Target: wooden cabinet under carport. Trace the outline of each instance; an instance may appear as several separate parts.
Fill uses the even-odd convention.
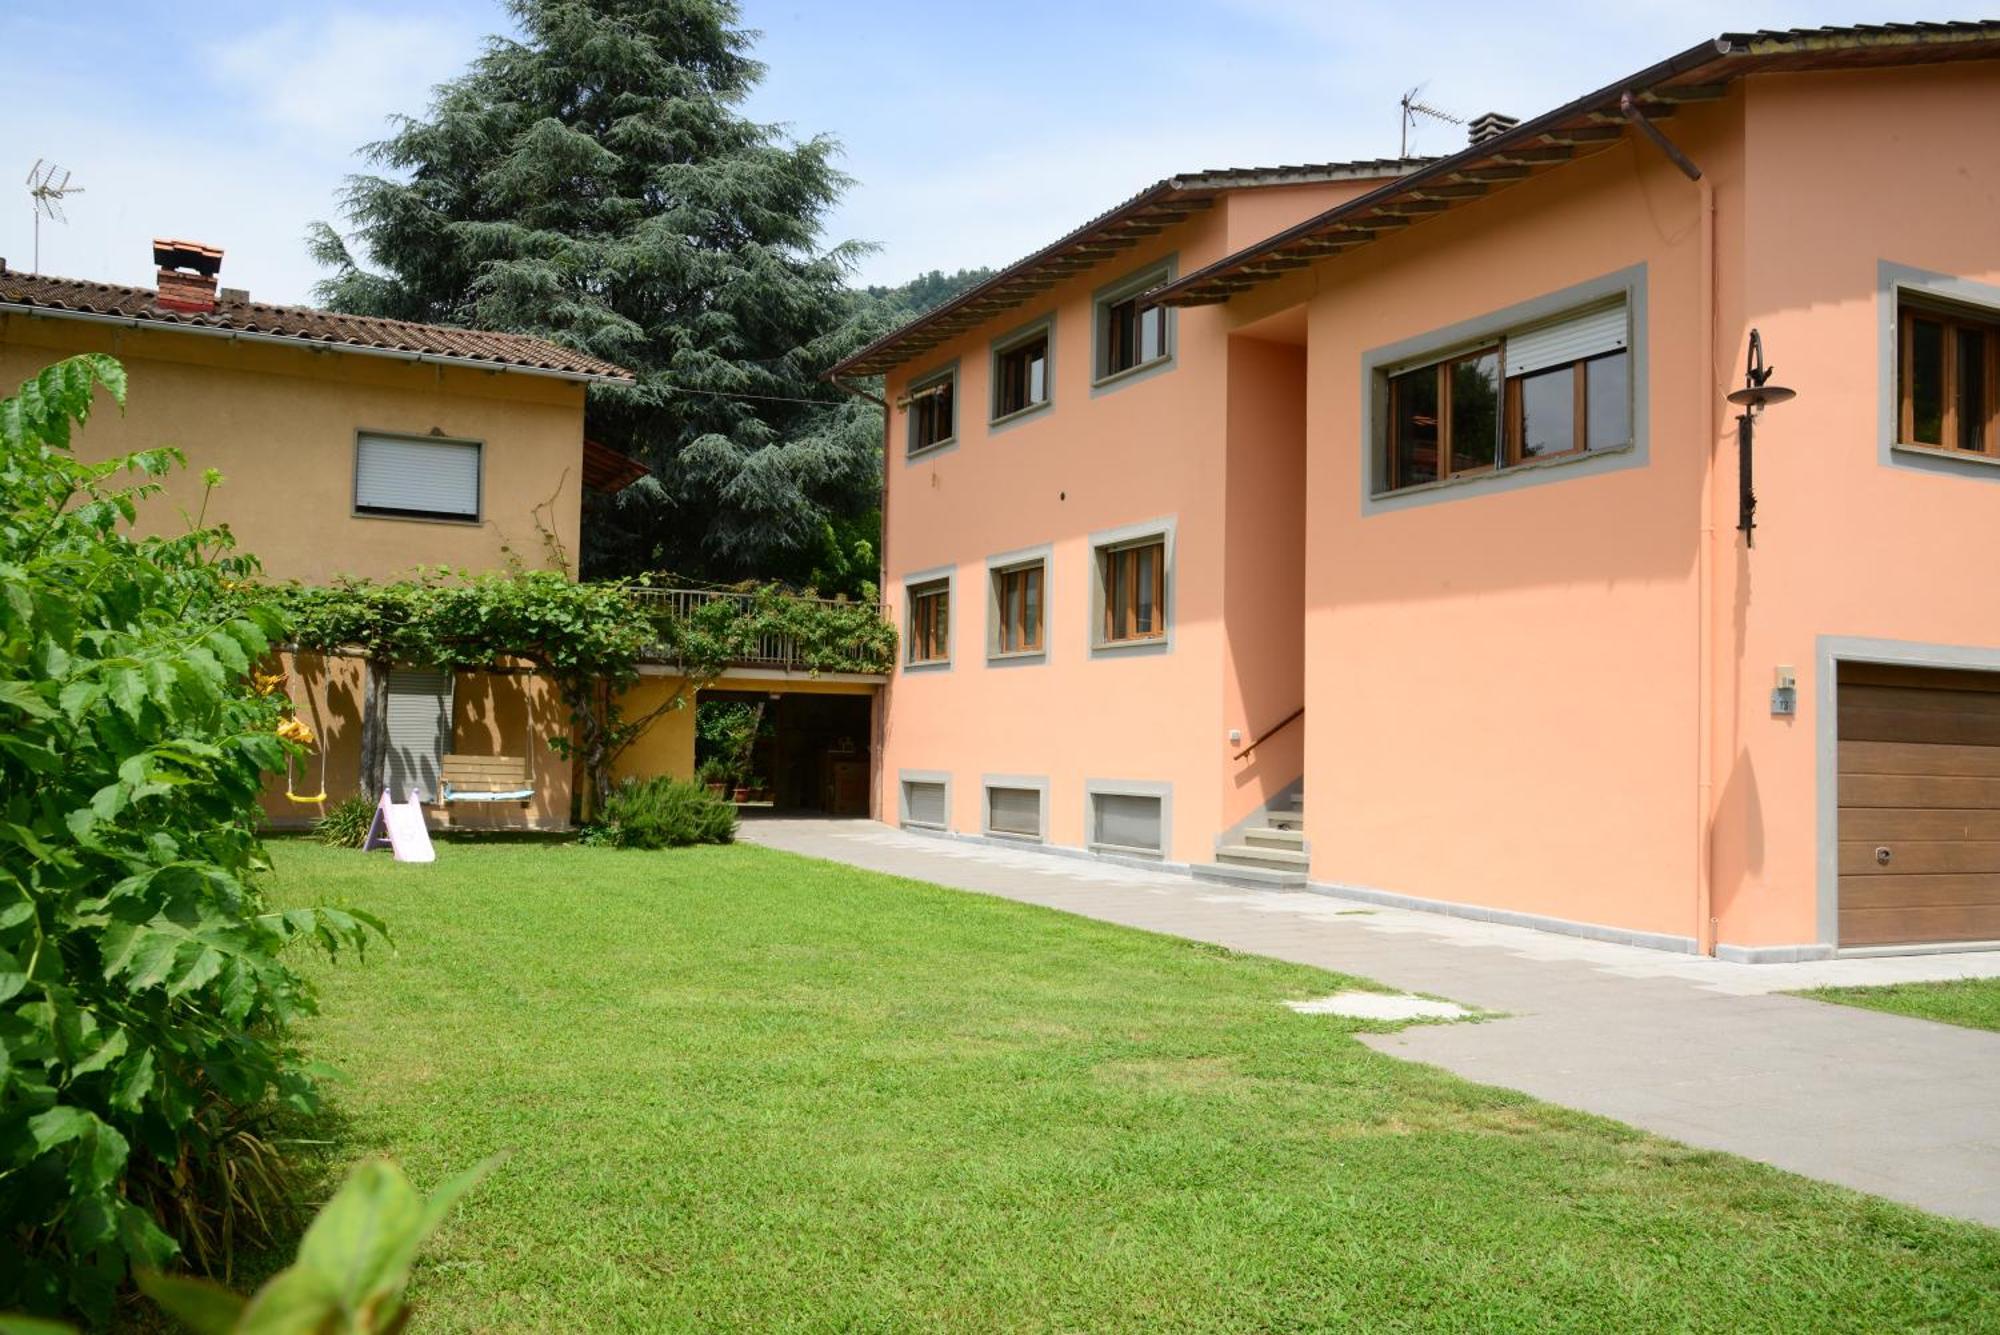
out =
[[[2000,940],[2000,674],[1842,662],[1838,680],[1838,941],[1843,948]]]

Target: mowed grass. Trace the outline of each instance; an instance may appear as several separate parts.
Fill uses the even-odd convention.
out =
[[[433,1240],[415,1285],[418,1330],[1007,1329],[1077,1330],[1538,1329],[1862,1330],[2000,1327],[2000,1236],[1376,1055],[1353,1039],[1356,1024],[1281,1007],[1354,979],[743,845],[655,854],[552,846],[445,845],[433,867],[289,842],[273,849],[281,902],[349,902],[391,920],[398,951],[312,966],[325,1011],[304,1033],[311,1054],[344,1070],[330,1166],[385,1153],[426,1185],[492,1154],[508,1156]]]
[[[1798,995],[1829,1002],[1872,1009],[1973,1028],[2000,1031],[2000,977],[1856,987],[1826,987],[1804,991]]]

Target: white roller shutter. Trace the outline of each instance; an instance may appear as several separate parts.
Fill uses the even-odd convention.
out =
[[[427,800],[438,799],[442,761],[449,747],[451,732],[451,676],[445,671],[430,669],[394,669],[389,674],[388,689],[386,779],[395,801],[407,801],[412,787],[421,788]]]
[[[1041,838],[1041,792],[1036,788],[988,787],[987,791],[989,804],[988,825],[993,832]]]
[[[481,447],[478,443],[362,435],[357,444],[355,506],[364,509],[476,518],[479,514]]]
[[[1622,297],[1614,303],[1567,317],[1559,321],[1505,337],[1505,375],[1509,378],[1629,347],[1629,323],[1626,304]]]

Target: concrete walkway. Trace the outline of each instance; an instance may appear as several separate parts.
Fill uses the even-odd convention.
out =
[[[745,822],[741,835],[749,842],[1334,970],[1507,1015],[1488,1023],[1423,1026],[1363,1039],[1384,1052],[1628,1123],[1692,1145],[1723,1150],[1931,1210],[2000,1226],[2000,1035],[1778,995],[1803,986],[2000,975],[2000,952],[1743,966],[1417,912],[1371,907],[1305,893],[1235,892],[1177,875],[908,833],[869,821],[764,819]]]

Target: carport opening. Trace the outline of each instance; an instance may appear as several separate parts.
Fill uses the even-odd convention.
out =
[[[696,760],[698,776],[706,783],[723,782],[746,810],[855,816],[868,815],[872,725],[872,695],[711,690],[700,693],[696,708]]]

